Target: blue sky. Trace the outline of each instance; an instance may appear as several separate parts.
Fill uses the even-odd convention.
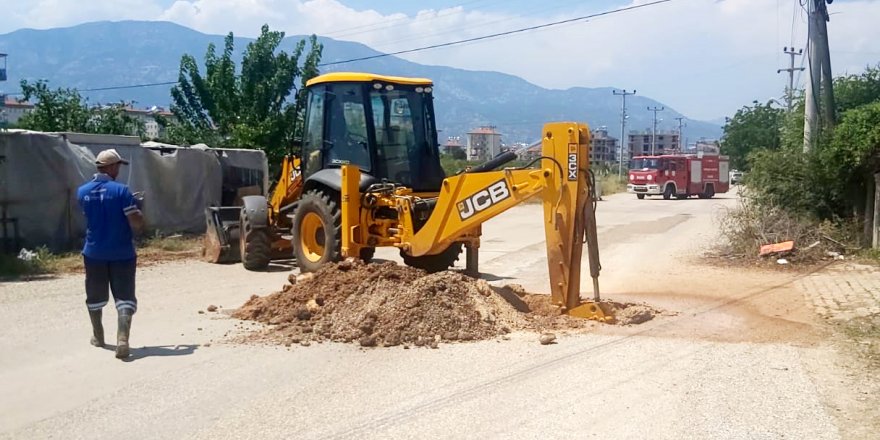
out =
[[[788,65],[788,57],[782,53],[783,46],[804,47],[806,36],[805,16],[797,0],[675,0],[664,4],[547,29],[482,42],[408,54],[403,57],[416,62],[475,70],[492,70],[516,75],[545,88],[604,87],[635,89],[695,119],[714,120],[728,116],[755,99],[763,101],[783,95],[787,77],[775,71]],[[223,34],[231,30],[241,36],[254,36],[263,23],[292,34],[317,34],[365,44],[377,50],[391,52],[522,28],[648,2],[644,0],[556,0],[541,3],[533,0],[385,1],[351,0],[0,0],[0,34],[24,27],[43,28],[73,25],[88,21],[134,19],[171,21],[208,33]],[[855,73],[880,62],[880,0],[838,0],[828,7],[833,15],[829,27],[834,74]]]

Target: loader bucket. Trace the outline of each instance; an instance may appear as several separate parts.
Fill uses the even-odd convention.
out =
[[[235,263],[241,261],[239,226],[241,209],[240,205],[230,207],[208,207],[205,211],[206,223],[207,227],[205,237],[203,254],[205,261],[213,263]]]

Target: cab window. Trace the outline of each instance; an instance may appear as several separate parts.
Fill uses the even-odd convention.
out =
[[[337,84],[332,86],[332,93],[328,95],[329,100],[328,105],[329,130],[327,130],[325,166],[330,166],[346,164],[355,164],[365,171],[370,171],[371,167],[365,105],[361,88],[355,84]]]

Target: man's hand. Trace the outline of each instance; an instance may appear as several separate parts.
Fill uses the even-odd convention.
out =
[[[132,196],[134,199],[139,209],[143,210],[143,204],[145,197],[145,192],[143,191],[133,192]]]

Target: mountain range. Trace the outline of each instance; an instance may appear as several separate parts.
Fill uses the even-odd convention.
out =
[[[8,83],[0,83],[0,91],[11,94],[17,93],[20,79],[46,79],[52,87],[68,87],[82,90],[176,81],[181,56],[187,52],[202,61],[209,42],[222,48],[223,36],[206,34],[169,22],[144,21],[89,22],[71,27],[41,30],[23,29],[0,35],[0,53],[7,53]],[[606,127],[612,136],[619,135],[621,98],[612,94],[613,87],[577,87],[564,90],[546,89],[509,74],[487,71],[473,71],[449,67],[419,64],[391,56],[368,60],[322,67],[322,72],[339,71],[364,71],[380,74],[431,78],[435,84],[435,105],[441,140],[449,136],[461,136],[476,127],[490,125],[497,128],[506,143],[535,141],[541,137],[541,127],[544,122],[566,120],[585,121],[593,128]],[[136,107],[167,106],[170,102],[170,85],[104,90],[82,91],[92,104],[135,100]],[[653,115],[644,109],[649,106],[664,106],[663,121],[658,124],[658,130],[677,130],[676,117],[685,117],[669,106],[644,96],[628,96],[628,129],[641,130],[650,129]],[[324,46],[322,62],[330,63],[382,54],[362,44],[318,37]],[[719,138],[721,133],[720,126],[710,122],[687,120],[684,134],[692,142],[700,138]],[[281,48],[290,51],[303,36],[287,36]],[[238,57],[252,38],[236,38],[235,45]]]

